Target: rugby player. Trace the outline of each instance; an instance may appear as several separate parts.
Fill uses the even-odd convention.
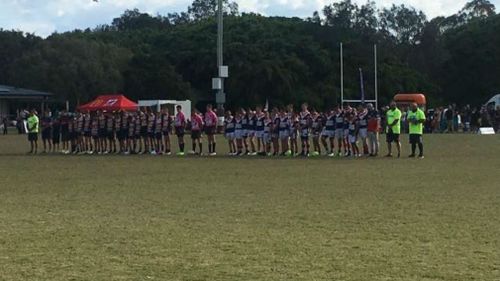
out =
[[[196,109],[195,108],[192,112],[191,117],[191,129],[192,149],[191,154],[199,155],[203,155],[202,140],[201,141],[202,136],[203,124],[203,118],[200,112]],[[196,148],[197,144],[199,148],[199,152],[196,152]]]
[[[206,112],[204,118],[205,125],[204,129],[206,136],[207,134],[209,156],[215,156],[216,154],[216,143],[215,134],[217,130],[217,125],[218,119],[216,114],[213,110],[212,104],[208,104],[206,107]]]
[[[185,155],[184,148],[185,150],[184,135],[185,135],[186,119],[184,114],[182,111],[182,106],[177,104],[176,108],[177,114],[176,112],[174,123],[175,128],[175,132],[178,138],[179,152],[176,154],[179,156],[183,156]]]

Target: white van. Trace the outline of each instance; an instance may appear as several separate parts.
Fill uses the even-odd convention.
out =
[[[500,94],[494,96],[485,104],[489,109],[489,107],[498,108],[496,107],[500,106]]]

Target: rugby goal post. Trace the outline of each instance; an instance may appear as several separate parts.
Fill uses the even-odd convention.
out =
[[[340,43],[340,63],[341,97],[341,108],[346,103],[374,103],[377,110],[378,108],[378,71],[377,46],[378,45],[374,44],[374,87],[375,99],[365,99],[364,90],[364,85],[362,69],[359,69],[360,73],[361,92],[361,99],[345,99],[344,92],[344,66],[343,47],[343,43]]]

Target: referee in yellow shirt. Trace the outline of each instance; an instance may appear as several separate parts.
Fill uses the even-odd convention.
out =
[[[409,122],[409,139],[411,146],[412,154],[408,157],[412,158],[416,157],[416,147],[418,144],[419,152],[419,158],[424,159],[423,150],[423,142],[422,138],[423,134],[423,125],[426,119],[425,113],[420,109],[418,107],[416,103],[412,103],[410,109],[408,113],[407,118]]]
[[[400,157],[401,151],[400,135],[401,129],[401,119],[402,113],[397,107],[396,102],[392,101],[390,104],[390,108],[386,114],[387,124],[386,139],[388,147],[388,153],[385,157],[392,157],[392,143],[395,143],[398,153],[398,158]]]
[[[37,152],[37,145],[39,129],[39,119],[36,114],[36,110],[31,110],[30,115],[27,120],[28,137],[31,147],[29,154],[36,154]]]

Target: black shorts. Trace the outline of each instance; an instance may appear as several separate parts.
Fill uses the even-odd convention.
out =
[[[118,139],[122,141],[126,139],[128,136],[128,130],[126,129],[120,129],[118,135]]]
[[[69,141],[71,137],[69,131],[63,131],[61,135],[62,141],[65,142]]]
[[[147,136],[152,139],[153,138],[155,137],[155,133],[153,132],[149,132],[148,131]]]
[[[69,141],[70,137],[69,134],[69,129],[67,125],[62,125],[61,128],[61,135],[62,141]]]
[[[99,139],[99,135],[97,134],[93,135],[92,136],[92,137],[94,140],[98,140]]]
[[[194,139],[200,139],[201,137],[201,131],[199,130],[194,130],[196,131],[191,131],[191,138]]]
[[[140,135],[145,138],[148,136],[147,128],[146,126],[142,126],[140,130]]]
[[[409,140],[410,144],[418,144],[423,142],[423,140],[421,139],[423,139],[421,134],[410,134],[409,136]]]
[[[392,132],[388,132],[386,135],[386,140],[388,143],[399,142],[400,140],[400,134],[396,134]]]
[[[37,141],[38,139],[38,133],[28,133],[28,141]]]
[[[107,135],[108,140],[115,140],[115,135],[113,131],[109,131],[108,130]]]
[[[205,127],[204,130],[206,135],[214,135],[216,132],[216,128],[213,126],[209,126],[211,127]]]
[[[52,139],[52,130],[50,129],[45,129],[43,130],[42,131],[42,140],[48,140]]]
[[[162,134],[161,132],[157,132],[155,133],[155,137],[157,140],[161,140],[163,135]]]
[[[181,127],[176,127],[175,130],[176,135],[179,137],[183,137],[185,134],[185,129]]]
[[[85,131],[84,134],[85,137],[91,137],[92,135],[91,136],[91,131]]]
[[[106,129],[101,128],[101,129],[98,130],[98,135],[100,138],[104,138],[108,135],[106,133]]]
[[[53,144],[59,144],[60,142],[61,136],[59,131],[54,131],[52,136],[52,140]]]

